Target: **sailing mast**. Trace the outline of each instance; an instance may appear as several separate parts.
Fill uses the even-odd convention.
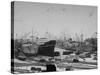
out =
[[[33,27],[32,29],[32,49],[34,46],[33,36],[34,38],[33,31]],[[34,48],[34,53],[36,53],[36,49]]]
[[[33,27],[32,29],[32,46],[33,44]]]

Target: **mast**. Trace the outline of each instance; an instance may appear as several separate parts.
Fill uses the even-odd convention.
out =
[[[32,29],[32,46],[33,44],[33,27]]]

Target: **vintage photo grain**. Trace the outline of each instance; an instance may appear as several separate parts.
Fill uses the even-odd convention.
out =
[[[84,70],[97,69],[97,22],[97,6],[73,5],[63,4],[43,3],[16,1],[12,2],[11,3],[11,73],[17,74],[21,73],[25,73],[54,72],[65,71]]]

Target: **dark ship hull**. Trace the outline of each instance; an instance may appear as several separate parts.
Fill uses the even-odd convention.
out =
[[[52,41],[45,42],[45,43],[41,45],[37,45],[33,46],[35,45],[28,46],[21,48],[24,50],[21,50],[21,52],[20,51],[19,56],[16,57],[19,59],[24,60],[28,57],[40,55],[45,56],[53,57],[54,55],[54,49],[56,42],[55,40],[50,40]],[[20,53],[22,54],[21,56]]]

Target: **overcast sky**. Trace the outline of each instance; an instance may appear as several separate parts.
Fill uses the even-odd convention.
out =
[[[93,33],[97,31],[97,7],[95,6],[82,6],[74,5],[53,4],[41,3],[25,2],[15,2],[14,17],[14,33],[20,35],[26,32],[31,32],[33,27],[33,31],[35,31],[39,33],[39,37],[43,37],[41,36],[45,34],[44,33],[48,31],[49,32],[54,35],[59,37],[60,35],[61,37],[62,33],[67,33],[65,34],[69,36],[73,36],[77,33],[78,35],[82,33],[84,36],[84,38],[90,37],[94,34]]]

